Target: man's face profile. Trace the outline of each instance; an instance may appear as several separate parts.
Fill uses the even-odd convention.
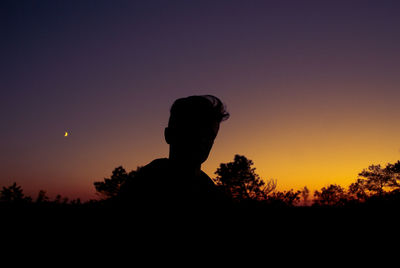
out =
[[[209,122],[202,122],[202,120],[198,120],[175,126],[167,127],[165,130],[165,138],[167,142],[171,146],[171,150],[174,150],[175,157],[179,158],[182,162],[186,162],[192,164],[201,164],[207,159],[219,130],[219,122],[215,121]]]

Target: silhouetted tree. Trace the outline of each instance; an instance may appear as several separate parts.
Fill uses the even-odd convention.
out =
[[[296,205],[300,200],[300,197],[301,191],[293,191],[292,189],[289,191],[285,191],[281,192],[279,191],[275,192],[275,191],[270,194],[266,199],[266,203],[270,205],[281,207],[292,207]]]
[[[54,202],[54,203],[59,204],[61,203],[62,196],[59,194],[57,195],[56,196]]]
[[[353,200],[357,200],[359,202],[364,202],[369,196],[368,191],[366,187],[365,180],[361,179],[357,179],[357,181],[351,184],[350,184],[348,192],[349,193],[349,197]]]
[[[46,191],[42,190],[40,190],[36,199],[36,203],[42,203],[47,202],[49,201],[49,197],[46,195]]]
[[[335,184],[332,184],[327,187],[323,187],[320,192],[317,189],[314,193],[314,205],[329,206],[341,206],[347,203],[347,195],[345,189],[340,186]]]
[[[392,164],[388,163],[385,169],[390,173],[391,173],[394,180],[394,182],[392,187],[396,187],[396,189],[400,190],[400,160],[394,164]]]
[[[308,204],[308,200],[310,192],[308,188],[306,187],[308,186],[304,186],[304,187],[301,191],[301,195],[303,199],[303,205],[307,206]]]
[[[370,205],[382,205],[389,202],[392,205],[400,200],[400,161],[394,164],[388,163],[384,169],[379,165],[372,165],[360,172],[358,180],[349,186],[348,195],[350,201],[361,203],[367,203]]]
[[[220,164],[220,166],[215,173],[217,176],[214,180],[217,186],[221,188],[225,192],[235,201],[252,200],[262,200],[266,198],[266,196],[276,188],[276,180],[269,180],[266,184],[255,172],[255,168],[252,168],[253,162],[244,156],[239,155],[235,155],[233,162]]]
[[[69,198],[68,197],[64,197],[63,199],[62,197],[62,203],[64,204],[68,204]]]
[[[14,182],[11,186],[7,187],[3,187],[1,191],[0,192],[0,202],[13,203],[23,203],[30,202],[33,200],[29,197],[26,197],[23,193],[21,186],[18,186],[16,182]]]
[[[73,205],[78,206],[76,205],[81,205],[81,201],[80,198],[75,199],[71,200],[70,204]]]
[[[367,168],[369,169],[364,169],[359,175],[361,178],[356,183],[365,190],[367,190],[375,194],[381,195],[390,190],[398,186],[396,179],[396,170],[397,166],[388,163],[387,167],[383,168],[379,165],[372,165]]]
[[[138,167],[137,170],[127,173],[125,169],[121,166],[119,166],[112,171],[112,174],[110,178],[105,178],[104,181],[94,182],[94,185],[98,195],[99,195],[104,199],[106,199],[118,196],[121,186],[129,179],[130,179],[134,178],[137,173],[140,169],[142,167]]]

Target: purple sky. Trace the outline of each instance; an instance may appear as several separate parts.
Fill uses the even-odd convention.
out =
[[[340,154],[352,156],[355,171],[376,161],[394,161],[399,155],[400,142],[396,142],[400,93],[400,1],[214,1],[111,1],[2,1],[0,5],[1,54],[0,105],[0,187],[16,181],[29,192],[35,193],[40,189],[73,197],[87,197],[93,194],[93,181],[109,176],[114,168],[121,164],[129,171],[169,152],[161,134],[168,120],[169,107],[176,98],[196,94],[213,94],[225,101],[232,116],[222,127],[212,155],[204,168],[211,177],[219,163],[231,161],[235,152],[251,158],[264,177],[277,177],[279,185],[289,188],[309,184],[318,187],[335,179],[306,181],[306,174],[321,157],[337,155],[326,168],[341,167]],[[294,166],[301,161],[305,171],[298,169],[290,173],[280,172],[286,164]],[[338,182],[347,182],[344,177],[355,175],[349,168],[336,173]],[[358,140],[372,143],[371,156],[360,149],[364,146]],[[315,148],[306,142],[314,134],[321,140]],[[340,153],[336,144],[328,141],[337,137],[343,147]],[[368,130],[371,136],[352,137]],[[300,133],[305,138],[293,137],[289,133]],[[328,136],[338,130],[346,135]],[[71,132],[68,138],[63,137],[64,131]],[[348,150],[353,143],[357,151]],[[286,152],[295,152],[296,158]],[[366,159],[354,157],[362,154]],[[326,172],[319,167],[317,172]]]

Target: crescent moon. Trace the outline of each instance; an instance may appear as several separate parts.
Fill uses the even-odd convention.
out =
[[[68,132],[65,132],[64,137],[66,137],[70,134]]]

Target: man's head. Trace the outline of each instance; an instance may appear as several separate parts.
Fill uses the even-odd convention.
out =
[[[218,132],[220,123],[230,117],[226,110],[224,105],[217,97],[210,95],[204,95],[202,96],[191,96],[184,98],[177,99],[173,104],[170,111],[170,116],[168,126],[165,130],[165,137],[166,141],[170,146],[170,157],[191,165],[198,165],[204,162],[208,156]]]

